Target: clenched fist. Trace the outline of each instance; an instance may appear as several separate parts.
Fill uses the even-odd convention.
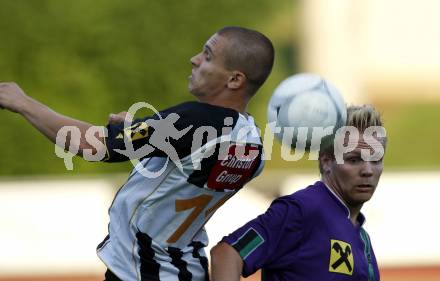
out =
[[[117,114],[113,114],[113,113],[109,115],[108,123],[111,124],[116,124],[124,122],[128,114],[128,117],[131,119],[133,119],[133,116],[132,116],[127,112],[124,111]]]
[[[16,83],[10,82],[6,82],[4,83],[0,83],[0,107],[7,109],[13,112],[19,112],[22,110],[29,98],[24,92]]]

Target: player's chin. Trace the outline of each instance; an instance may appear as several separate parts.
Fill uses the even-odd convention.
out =
[[[192,82],[193,81],[189,81],[188,86],[188,91],[192,94],[194,95],[194,88]]]
[[[195,84],[194,78],[191,74],[188,78],[188,88],[191,93],[195,91],[196,87],[196,82]]]
[[[201,95],[199,90],[193,83],[189,83],[188,88],[189,91],[193,96],[198,97]]]
[[[372,192],[356,192],[356,193],[353,197],[353,201],[357,202],[358,204],[362,204],[368,201],[372,198],[374,191],[370,191]]]

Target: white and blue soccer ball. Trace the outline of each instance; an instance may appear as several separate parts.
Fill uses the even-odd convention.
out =
[[[318,75],[305,73],[289,77],[280,83],[274,92],[269,103],[268,110],[268,120],[276,137],[285,145],[289,145],[293,148],[302,148],[306,150],[315,150],[319,148],[331,139],[331,135],[323,138],[320,146],[315,146],[318,139],[319,131],[326,129],[327,134],[331,130],[333,134],[334,132],[346,123],[346,107],[345,102],[339,91],[330,83]]]

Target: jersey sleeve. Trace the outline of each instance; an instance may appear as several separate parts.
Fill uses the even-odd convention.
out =
[[[277,258],[283,255],[283,251],[287,249],[291,251],[300,240],[302,236],[301,220],[302,218],[300,206],[294,202],[281,198],[274,201],[266,212],[246,224],[229,235],[223,238],[222,242],[225,242],[232,246],[239,254],[243,260],[243,269],[242,274],[245,278],[258,270],[258,269],[276,267]]]
[[[162,142],[169,142],[173,148],[178,149],[187,144],[182,142],[177,142],[172,137],[167,135],[169,129],[175,128],[177,132],[187,123],[182,118],[182,109],[180,105],[161,111],[157,114],[140,119],[136,119],[131,122],[129,126],[125,126],[124,122],[116,124],[109,124],[106,126],[108,134],[105,143],[107,148],[105,162],[120,162],[132,159],[137,159],[156,156],[167,157],[167,153],[157,145],[157,138],[151,142],[151,138],[156,134],[163,136]],[[172,113],[177,114],[178,118],[170,121],[166,119]],[[171,127],[165,126],[170,124]]]
[[[151,130],[145,121],[149,118],[143,119],[137,119],[132,122],[130,126],[124,128],[124,122],[116,124],[109,124],[106,126],[108,135],[105,140],[106,150],[106,156],[104,160],[106,162],[120,162],[125,161],[130,159],[129,155],[125,155],[118,151],[126,151],[126,143],[130,142],[134,149],[138,149],[144,145],[148,143],[148,137],[151,133]]]
[[[221,131],[224,116],[233,115],[232,110],[214,108],[206,104],[194,102],[186,102],[164,110],[155,115],[135,120],[128,127],[124,127],[124,123],[116,124],[108,124],[107,129],[108,135],[105,142],[107,149],[106,157],[103,161],[110,162],[117,162],[154,156],[165,157],[177,155],[180,159],[191,154],[194,133],[200,126],[211,126],[215,128],[217,133],[216,138]]]

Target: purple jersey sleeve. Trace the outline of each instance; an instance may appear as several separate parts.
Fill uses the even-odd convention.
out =
[[[294,201],[286,197],[282,197],[274,201],[265,213],[250,221],[243,226],[221,240],[231,245],[239,254],[244,262],[242,275],[246,277],[263,267],[268,268],[277,267],[279,262],[279,258],[284,254],[284,250],[293,250],[302,236],[301,222],[302,216],[300,206]]]

